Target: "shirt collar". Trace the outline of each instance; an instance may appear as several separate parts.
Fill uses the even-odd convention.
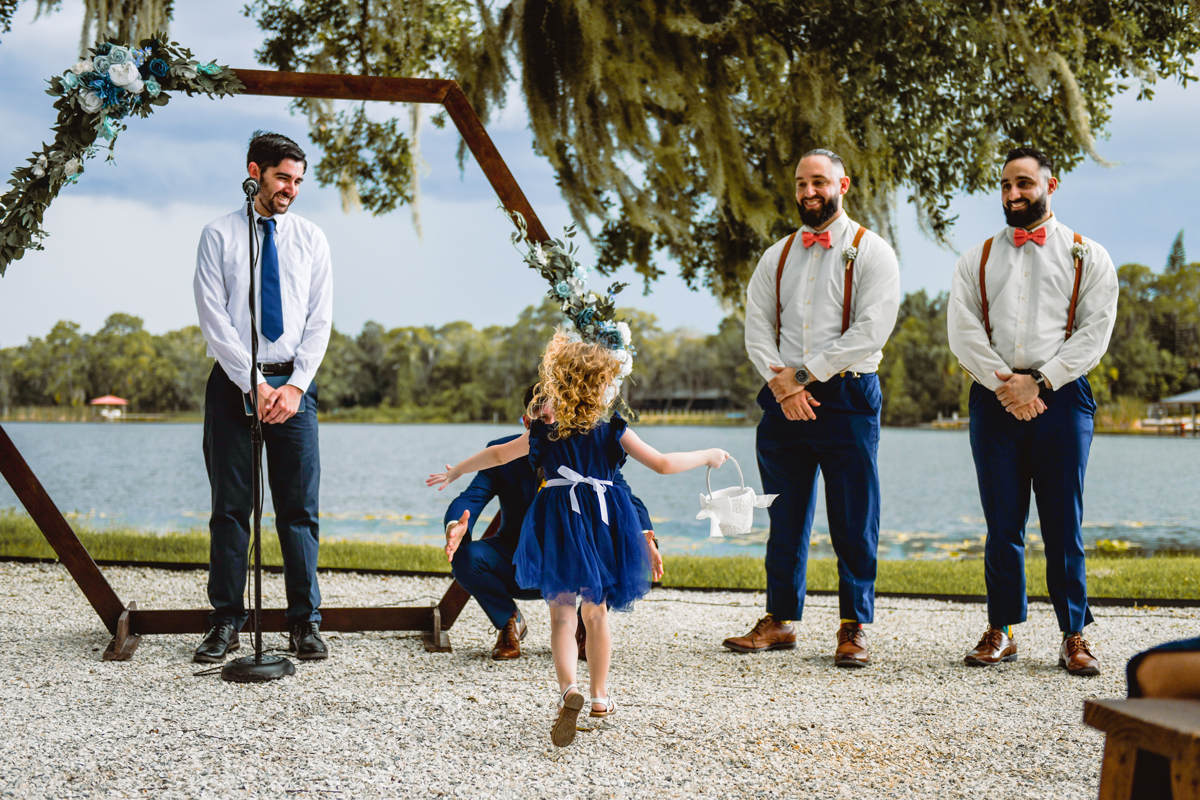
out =
[[[287,230],[290,224],[289,215],[288,213],[274,215],[270,217],[265,217],[259,214],[256,208],[254,211],[255,219],[255,224],[259,226],[259,221],[263,219],[272,219],[276,222],[275,233],[280,234]],[[263,230],[260,225],[259,230]]]

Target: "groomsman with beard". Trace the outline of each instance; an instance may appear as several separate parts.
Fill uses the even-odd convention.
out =
[[[1063,636],[1058,665],[1073,675],[1096,675],[1100,667],[1081,632],[1093,619],[1087,601],[1084,548],[1081,533],[1084,480],[1096,406],[1086,376],[1101,360],[1113,329],[1118,301],[1118,278],[1106,249],[1062,225],[1049,209],[1058,184],[1048,157],[1033,148],[1019,148],[1008,152],[1001,176],[1001,196],[1007,227],[960,258],[955,269],[948,312],[949,346],[975,382],[970,389],[970,437],[987,528],[985,564],[989,628],[965,660],[968,665],[986,666],[1017,659],[1017,646],[1011,626],[1026,621],[1025,535],[1031,488],[1036,499],[1045,549],[1048,590]]]
[[[849,219],[840,204],[850,185],[842,159],[829,150],[812,150],[800,160],[795,174],[796,196],[803,228],[765,251],[748,285],[744,336],[749,357],[767,383],[757,398],[764,413],[757,430],[757,456],[764,492],[780,495],[769,508],[771,525],[766,554],[767,585],[766,614],[747,635],[726,639],[723,646],[742,653],[796,647],[793,620],[800,620],[805,597],[808,548],[815,507],[818,474],[824,473],[829,530],[838,561],[840,617],[834,663],[841,667],[863,667],[870,662],[863,624],[872,622],[880,508],[877,454],[880,431],[881,392],[876,374],[883,347],[895,325],[900,301],[899,270],[894,250],[880,237]]]

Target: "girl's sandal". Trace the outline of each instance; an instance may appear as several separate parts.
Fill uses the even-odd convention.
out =
[[[617,707],[614,701],[609,697],[592,697],[591,702],[593,707],[588,716],[595,718],[602,718],[610,716],[615,713]],[[602,704],[606,707],[600,711],[595,710],[594,706],[598,704]]]
[[[572,743],[576,735],[578,717],[583,707],[585,700],[575,684],[571,684],[563,693],[560,700],[558,717],[551,730],[551,736],[553,744],[558,747],[563,747]]]

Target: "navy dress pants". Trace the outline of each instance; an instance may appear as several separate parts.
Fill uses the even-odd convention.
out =
[[[1081,535],[1084,479],[1094,427],[1095,404],[1086,378],[1080,378],[1055,390],[1042,390],[1040,396],[1048,409],[1031,421],[1021,421],[1005,410],[993,391],[974,383],[970,391],[970,437],[987,529],[985,567],[989,623],[994,628],[1025,622],[1027,615],[1025,556],[1025,528],[1029,512],[1031,488],[1036,499],[1045,549],[1048,591],[1062,632],[1075,632],[1094,621],[1087,600],[1084,546]]]
[[[767,592],[766,611],[779,619],[802,619],[810,534],[814,515],[818,474],[824,474],[829,530],[838,562],[840,616],[867,624],[873,620],[880,510],[880,496],[877,457],[880,429],[881,392],[876,374],[857,376],[835,376],[827,382],[811,384],[810,391],[821,405],[815,409],[816,420],[788,421],[767,386],[760,393],[757,401],[765,413],[757,429],[757,457],[764,492],[779,495],[769,508],[770,530],[766,551]]]
[[[251,417],[245,413],[244,393],[231,382],[219,364],[215,364],[206,388],[203,449],[212,493],[211,533],[208,593],[212,607],[211,624],[230,620],[239,629],[248,617],[244,598],[247,575],[252,511],[252,472]],[[320,468],[317,417],[317,391],[315,381],[301,399],[302,411],[281,424],[262,424],[267,474],[283,558],[287,602],[286,617],[289,624],[319,620],[320,595],[317,578]]]
[[[542,598],[539,591],[520,588],[516,582],[513,554],[505,552],[494,538],[474,541],[465,538],[455,553],[451,565],[453,575],[462,587],[475,598],[495,628],[502,629],[514,613],[518,610],[514,599],[533,600]]]

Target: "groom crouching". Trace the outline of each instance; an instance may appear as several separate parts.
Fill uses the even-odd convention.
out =
[[[518,659],[527,627],[514,600],[540,600],[540,592],[518,588],[513,560],[524,518],[543,482],[527,460],[522,458],[501,466],[479,471],[469,485],[449,506],[445,518],[447,544],[445,549],[455,579],[479,604],[499,633],[491,655],[494,660]],[[497,536],[472,541],[473,525],[485,507],[496,496],[500,502],[501,521]],[[642,501],[630,493],[649,546],[654,580],[662,576],[662,563],[647,511]],[[584,660],[585,627],[581,624],[576,627],[580,658]],[[520,436],[516,433],[488,442],[488,446],[505,443]],[[525,391],[523,408],[528,409],[533,399],[533,386]],[[614,485],[628,487],[619,471],[614,477]],[[528,415],[522,415],[522,422],[527,430],[532,422]]]
[[[796,647],[792,621],[802,618],[809,540],[816,502],[817,476],[824,474],[829,530],[838,561],[840,617],[834,663],[840,667],[863,667],[870,661],[863,624],[872,622],[880,508],[879,478],[876,460],[880,433],[881,393],[876,371],[897,317],[900,297],[898,262],[887,242],[846,217],[840,201],[851,185],[841,158],[827,150],[812,150],[800,160],[794,179],[803,228],[765,251],[748,285],[744,336],[749,357],[767,383],[757,399],[764,412],[757,430],[756,448],[763,490],[779,496],[769,508],[770,530],[766,550],[766,614],[746,636],[725,639],[723,646],[742,653]]]

